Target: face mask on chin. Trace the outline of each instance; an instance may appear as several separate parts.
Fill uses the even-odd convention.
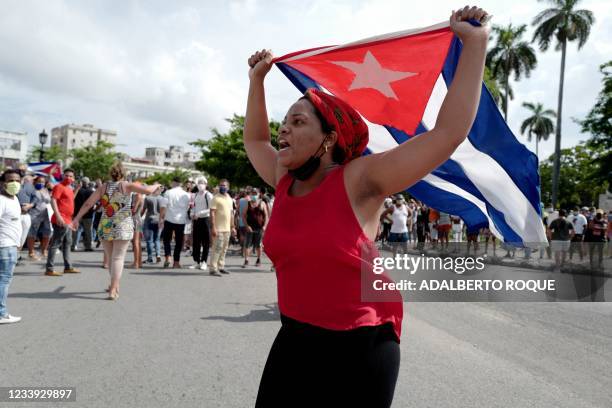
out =
[[[327,140],[328,136],[326,135],[323,140],[321,144],[316,151],[314,155],[310,156],[307,161],[296,169],[288,170],[288,173],[294,178],[301,181],[304,181],[311,177],[314,173],[320,166],[320,158],[323,156],[324,152],[323,150],[319,155],[316,155],[321,148]]]

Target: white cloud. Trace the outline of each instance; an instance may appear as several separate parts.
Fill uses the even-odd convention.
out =
[[[0,128],[28,132],[33,144],[39,131],[66,123],[89,123],[119,131],[120,148],[134,155],[143,155],[145,145],[164,145],[188,142],[196,138],[209,136],[211,127],[225,128],[224,118],[244,111],[248,86],[246,59],[255,49],[270,48],[278,55],[310,47],[342,43],[382,33],[433,24],[448,18],[456,1],[437,1],[435,5],[394,0],[383,1],[317,0],[297,2],[288,0],[239,0],[224,2],[188,0],[169,2],[160,0],[140,1],[5,0],[0,18],[0,90],[5,102],[0,112]],[[583,116],[593,104],[600,87],[600,76],[596,68],[612,53],[612,12],[606,0],[583,1],[582,7],[595,10],[597,21],[587,45],[578,53],[573,45],[568,50],[564,112],[564,147],[585,138],[570,118]],[[517,132],[526,113],[520,106],[523,101],[543,102],[547,107],[556,109],[560,53],[538,53],[539,65],[531,77],[513,85],[516,96],[509,109],[510,125]],[[485,0],[480,3],[494,15],[494,23],[528,23],[547,4],[529,1],[512,2]],[[276,69],[266,82],[270,115],[279,120],[299,94]],[[540,147],[544,156],[552,153],[552,139]]]

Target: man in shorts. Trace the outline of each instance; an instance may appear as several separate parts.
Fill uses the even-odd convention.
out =
[[[574,229],[572,223],[565,218],[566,214],[565,210],[561,209],[557,218],[549,224],[549,231],[551,235],[551,248],[555,255],[555,271],[560,272],[562,266],[564,265],[568,250],[569,252],[571,240],[574,234]]]

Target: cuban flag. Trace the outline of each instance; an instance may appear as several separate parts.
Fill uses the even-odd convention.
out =
[[[41,175],[47,177],[54,185],[61,181],[62,177],[62,170],[61,165],[57,162],[33,162],[28,164],[28,171],[29,171],[37,175]]]
[[[354,42],[344,45],[323,47],[291,53],[274,60],[275,64],[302,93],[310,87],[319,88],[346,101],[362,115],[369,127],[370,137],[368,148],[365,154],[378,153],[392,148],[414,136],[433,128],[442,103],[454,76],[462,46],[460,40],[450,31],[449,22],[444,22],[430,27],[397,32]],[[517,246],[536,246],[547,241],[541,217],[538,165],[537,157],[518,141],[505,122],[493,99],[483,83],[481,97],[476,118],[467,138],[447,161],[407,190],[413,196],[429,206],[440,211],[460,216],[471,230],[487,227],[500,239]]]

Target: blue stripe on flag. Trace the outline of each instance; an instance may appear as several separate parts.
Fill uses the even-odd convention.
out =
[[[457,202],[459,196],[436,187],[426,182],[420,182],[407,189],[409,193],[428,205],[438,210],[460,216],[470,229],[475,229],[484,222],[473,223],[469,220],[485,220],[483,227],[488,226],[488,219],[477,206],[462,197],[463,205]],[[483,202],[486,206],[488,215],[493,221],[497,229],[504,237],[506,242],[522,242],[521,237],[508,225],[502,212],[495,209],[485,198],[465,173],[461,166],[454,159],[449,159],[433,171],[432,174],[454,185],[472,195]],[[395,141],[400,144],[409,139],[406,133],[395,128],[387,127]],[[421,122],[416,131],[418,135],[428,131]],[[443,211],[442,206],[448,209]],[[447,198],[452,204],[446,202]],[[432,191],[426,191],[429,187]]]
[[[298,89],[302,94],[309,88],[315,88],[320,89],[319,85],[309,77],[284,63],[277,63],[276,65],[280,70]]]
[[[474,147],[494,160],[502,167],[531,204],[537,213],[541,215],[538,167],[538,161],[535,155],[515,138],[501,114],[487,88],[483,83],[480,102],[476,118],[468,137]],[[442,72],[445,81],[448,87],[452,81],[455,73],[462,46],[459,40],[455,36],[449,50]]]
[[[488,227],[488,218],[479,210],[477,206],[460,196],[455,194],[438,188],[424,181],[419,181],[409,189],[410,194],[424,203],[435,203],[435,206],[428,204],[431,207],[442,212],[459,215],[459,214],[468,227],[474,229]]]

